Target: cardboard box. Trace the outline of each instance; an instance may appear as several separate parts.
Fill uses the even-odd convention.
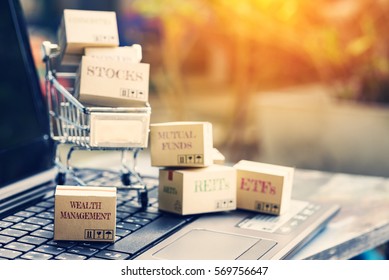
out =
[[[84,56],[83,55],[80,67],[78,86],[76,89],[75,96],[81,103],[96,106],[123,107],[143,106],[148,103],[149,79],[149,64],[141,63],[131,63],[107,60]]]
[[[279,215],[285,213],[289,208],[293,183],[294,168],[282,166],[243,160],[234,165],[234,167],[237,171],[237,208],[270,214]]]
[[[88,241],[114,242],[116,231],[116,187],[98,187],[76,186],[60,186],[56,186],[55,200],[54,240],[61,240]]]
[[[119,46],[119,39],[116,16],[116,12],[102,11],[76,10],[64,9],[63,16],[57,33],[58,39],[58,43],[60,47],[60,54],[61,60],[66,54],[83,55],[85,47],[114,47]]]
[[[218,149],[214,148],[213,149],[213,163],[215,164],[224,165],[225,163],[225,157]]]
[[[142,49],[141,45],[137,44],[133,44],[132,46],[115,47],[101,48],[85,48],[84,53],[85,56],[108,60],[118,61],[130,63],[140,63],[142,58]]]
[[[232,210],[236,209],[236,171],[233,167],[218,165],[210,165],[212,166],[201,168],[195,168],[175,170],[171,169],[160,169],[159,174],[159,206],[160,210],[174,213],[182,215],[216,212]]]
[[[208,122],[170,122],[166,123],[152,124],[150,127],[150,143],[151,165],[153,166],[166,167],[204,167],[213,164],[213,147],[212,124]]]

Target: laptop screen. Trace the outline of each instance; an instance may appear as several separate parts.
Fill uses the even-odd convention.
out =
[[[48,169],[53,166],[53,154],[54,146],[49,136],[50,135],[47,111],[32,56],[26,29],[19,0],[0,1],[0,188],[4,186]]]

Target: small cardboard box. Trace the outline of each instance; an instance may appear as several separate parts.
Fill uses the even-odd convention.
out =
[[[285,213],[289,208],[293,183],[294,169],[295,168],[243,160],[234,165],[234,167],[237,171],[237,208],[249,210],[264,213],[278,215]]]
[[[149,64],[143,63],[130,63],[118,61],[108,60],[91,57],[83,56],[81,62],[79,74],[79,85],[76,89],[75,95],[81,103],[97,106],[124,107],[143,106],[148,103],[149,79]]]
[[[169,122],[150,125],[150,143],[151,165],[159,167],[204,167],[213,164],[213,143],[212,124],[208,122]]]
[[[213,149],[213,163],[215,164],[224,165],[225,163],[225,157],[218,149],[214,148]]]
[[[102,59],[132,63],[140,63],[142,58],[142,50],[141,45],[137,44],[133,44],[132,46],[115,47],[99,48],[85,48],[84,55],[87,56]]]
[[[232,210],[236,209],[236,171],[233,167],[218,165],[210,165],[212,166],[201,168],[195,168],[175,170],[169,169],[160,169],[159,174],[159,206],[160,210],[174,213],[182,215],[195,214]]]
[[[54,240],[61,240],[88,241],[114,242],[116,231],[116,187],[98,187],[76,186],[60,186],[56,186],[55,200]]]
[[[116,12],[106,11],[74,10],[70,9],[64,9],[63,16],[57,33],[61,54],[61,58],[68,54],[83,55],[85,47],[115,47],[119,45],[119,39],[116,16]]]

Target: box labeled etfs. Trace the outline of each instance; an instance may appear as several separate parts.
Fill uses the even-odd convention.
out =
[[[250,210],[263,213],[278,215],[285,213],[289,208],[293,183],[294,168],[257,162],[243,160],[234,165],[237,172],[237,208],[241,209]]]
[[[61,240],[88,241],[110,242],[114,242],[116,231],[116,187],[99,187],[77,186],[59,186],[56,187],[55,196],[55,209],[54,232],[54,240]]]

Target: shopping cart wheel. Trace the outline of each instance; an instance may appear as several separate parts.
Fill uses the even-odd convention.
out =
[[[123,173],[121,176],[121,180],[123,184],[123,185],[127,186],[131,185],[131,174],[129,173]]]
[[[63,185],[66,181],[66,173],[64,172],[59,172],[56,177],[55,180],[58,185]]]
[[[138,198],[141,205],[142,209],[146,209],[148,206],[148,194],[147,190],[139,190],[138,194]]]

